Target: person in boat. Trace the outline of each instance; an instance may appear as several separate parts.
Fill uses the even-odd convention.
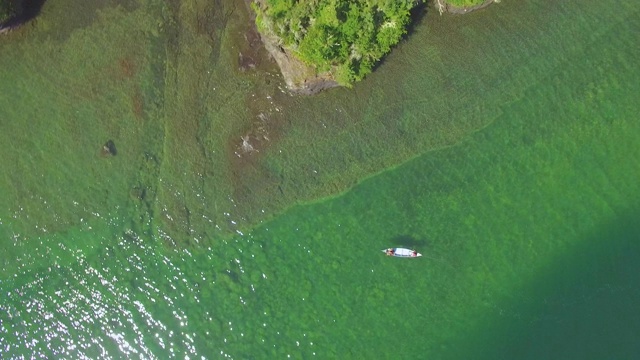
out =
[[[393,256],[395,252],[396,251],[392,248],[390,248],[386,250],[386,255],[391,256]]]
[[[415,257],[416,257],[418,253],[416,252],[418,251],[414,250],[412,252],[412,256]]]

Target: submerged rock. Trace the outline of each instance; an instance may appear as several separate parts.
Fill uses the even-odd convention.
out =
[[[114,140],[108,140],[103,146],[101,150],[101,155],[104,156],[113,156],[117,155],[117,150],[113,141]]]
[[[141,201],[145,200],[147,193],[147,189],[141,186],[134,186],[130,191],[130,197],[135,200],[139,200]]]

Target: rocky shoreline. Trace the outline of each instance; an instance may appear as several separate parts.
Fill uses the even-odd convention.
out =
[[[327,89],[340,86],[335,80],[330,72],[320,73],[313,67],[306,64],[297,58],[288,50],[282,46],[282,40],[275,34],[257,30],[265,48],[277,64],[284,79],[288,90],[293,94],[306,95],[312,95]],[[245,0],[253,17],[252,21],[255,27],[255,12],[251,7],[252,0]],[[254,0],[261,7],[266,7],[265,0]]]
[[[445,11],[452,14],[466,14],[473,11],[479,10],[488,6],[493,3],[499,2],[499,0],[486,0],[482,3],[474,6],[465,7],[461,7],[453,5],[443,0]]]
[[[288,90],[293,94],[308,95],[316,94],[324,90],[340,86],[333,76],[331,72],[318,73],[314,67],[306,64],[300,60],[296,58],[294,54],[283,46],[282,41],[276,34],[268,33],[263,29],[258,32],[265,47],[268,52],[278,65],[285,81]],[[474,6],[466,7],[460,7],[450,4],[445,0],[436,0],[435,6],[441,10],[453,14],[464,14],[484,8],[495,2],[499,2],[499,0],[486,0],[482,3]],[[254,0],[260,7],[266,7],[265,0]],[[247,7],[251,7],[251,0],[246,0]],[[255,16],[254,10],[251,8],[251,13]]]
[[[306,95],[312,95],[327,89],[340,86],[334,79],[330,72],[318,73],[315,68],[306,64],[297,58],[289,51],[280,45],[280,39],[273,34],[265,34],[260,31],[260,36],[266,49],[279,66],[288,90],[295,94]]]

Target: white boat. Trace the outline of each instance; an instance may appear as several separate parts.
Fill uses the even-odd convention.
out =
[[[414,250],[405,248],[389,248],[387,249],[382,250],[382,252],[389,256],[408,258],[419,257],[423,255]]]

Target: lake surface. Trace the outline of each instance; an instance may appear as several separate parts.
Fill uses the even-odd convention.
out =
[[[640,200],[640,66],[640,13],[631,1],[505,1],[466,16],[439,16],[434,10],[421,17],[409,35],[366,80],[350,89],[335,89],[313,97],[294,97],[282,90],[282,79],[249,30],[250,18],[242,2],[97,1],[89,5],[77,0],[48,0],[36,21],[0,39],[0,273],[0,349],[3,359],[40,358],[441,359],[633,359],[640,353]],[[426,255],[418,260],[385,257],[379,250],[393,246],[413,247]],[[107,155],[102,146],[112,140],[116,155]]]

